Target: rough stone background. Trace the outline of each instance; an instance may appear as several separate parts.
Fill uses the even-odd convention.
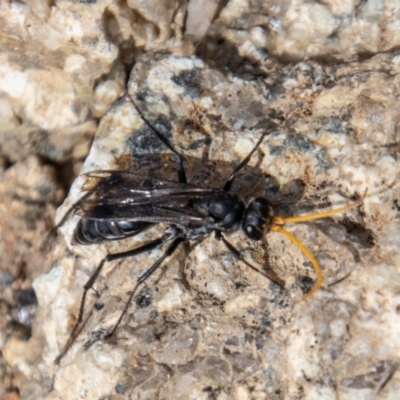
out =
[[[302,399],[397,399],[400,393],[399,346],[400,315],[399,124],[400,8],[390,1],[326,1],[318,2],[287,1],[140,1],[0,2],[0,199],[0,315],[0,399]],[[295,204],[284,204],[274,210],[285,215],[336,207],[369,190],[362,207],[334,218],[287,228],[307,244],[322,265],[326,276],[325,288],[305,302],[300,299],[314,272],[295,246],[276,233],[268,234],[268,247],[245,240],[240,232],[228,238],[259,266],[268,262],[286,283],[286,290],[279,290],[266,279],[235,261],[222,245],[211,238],[182,247],[140,293],[112,341],[100,340],[105,330],[112,327],[137,276],[160,254],[159,250],[132,260],[107,265],[96,287],[101,298],[90,292],[84,329],[58,367],[53,362],[67,340],[78,311],[83,285],[104,254],[128,249],[158,234],[156,230],[107,246],[76,246],[71,239],[77,216],[63,225],[58,239],[47,235],[54,224],[55,210],[67,194],[74,177],[84,170],[129,168],[144,174],[175,179],[174,158],[153,136],[123,93],[130,74],[129,91],[148,118],[169,135],[187,159],[189,181],[219,188],[235,165],[248,153],[272,118],[281,124],[269,134],[233,188],[243,196],[300,193],[304,182],[304,197]],[[79,194],[83,177],[77,179],[57,216],[58,221]],[[95,302],[105,305],[100,311],[92,306]]]

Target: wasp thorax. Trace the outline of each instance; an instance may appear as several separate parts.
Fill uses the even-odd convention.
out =
[[[239,225],[242,218],[244,207],[243,203],[240,200],[237,195],[222,191],[192,202],[192,206],[199,211],[212,218],[217,225],[225,230],[236,229]]]
[[[271,224],[272,217],[273,213],[271,208],[267,199],[260,197],[251,200],[246,209],[243,217],[242,224],[242,228],[247,237],[253,240],[261,240],[265,235],[268,231]]]

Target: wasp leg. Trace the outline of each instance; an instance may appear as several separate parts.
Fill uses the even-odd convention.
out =
[[[229,191],[238,172],[247,165],[251,157],[257,149],[261,144],[263,140],[267,133],[268,132],[264,132],[253,149],[251,151],[239,164],[232,172],[225,184],[223,188],[224,191]]]
[[[41,249],[44,250],[48,247],[51,242],[50,243],[50,238],[56,233],[57,229],[61,227],[72,213],[77,209],[81,202],[87,198],[93,193],[89,192],[88,192],[83,195],[75,202],[71,205],[67,211],[63,216],[59,222],[48,232],[45,238],[45,239],[41,245]]]
[[[142,119],[151,129],[156,135],[177,157],[178,179],[180,183],[187,183],[186,175],[184,167],[184,157],[178,152],[170,141],[160,132],[156,129],[144,115],[135,102],[128,92],[127,95],[130,99],[136,110]]]
[[[78,329],[82,321],[83,317],[87,293],[89,289],[93,288],[93,286],[99,275],[105,263],[111,261],[124,258],[131,257],[150,251],[154,249],[159,246],[167,240],[163,238],[159,238],[138,248],[131,250],[119,253],[109,254],[102,259],[98,266],[84,286],[84,289],[80,305],[78,317],[76,322],[73,328],[67,343],[61,353],[56,357],[55,363],[58,364],[62,358],[67,352],[75,340]]]
[[[215,233],[215,238],[218,240],[222,240],[222,241],[229,251],[239,260],[255,271],[266,277],[274,283],[280,286],[281,287],[285,287],[285,282],[280,279],[275,273],[275,272],[271,270],[267,271],[262,271],[248,262],[243,258],[241,256],[240,251],[233,246],[222,234],[221,232],[217,231]]]
[[[185,239],[181,237],[177,237],[179,238],[175,238],[161,257],[143,274],[138,278],[135,286],[130,294],[128,299],[126,302],[122,312],[117,322],[112,330],[106,337],[106,338],[110,337],[114,334],[118,327],[122,319],[127,311],[134,296],[139,286],[145,282],[160,266],[167,257],[172,255],[177,248]]]

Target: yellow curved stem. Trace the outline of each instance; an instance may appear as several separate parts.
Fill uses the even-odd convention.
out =
[[[302,242],[293,235],[281,227],[277,225],[271,225],[270,229],[273,231],[278,232],[284,235],[298,247],[309,260],[313,266],[317,274],[317,280],[312,290],[303,296],[303,299],[310,297],[314,294],[320,289],[322,285],[324,280],[324,276],[321,268],[319,264],[313,255]]]

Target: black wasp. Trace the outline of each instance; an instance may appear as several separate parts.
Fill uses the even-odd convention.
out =
[[[313,289],[305,296],[310,296],[320,288],[323,282],[323,276],[320,266],[308,249],[294,236],[282,228],[285,223],[298,222],[322,218],[354,208],[361,203],[362,199],[350,205],[334,210],[302,216],[283,218],[274,215],[269,201],[263,197],[252,198],[246,206],[238,194],[229,191],[239,171],[245,167],[253,154],[258,148],[268,132],[264,132],[253,149],[237,166],[226,181],[222,189],[210,189],[187,183],[183,157],[175,148],[172,143],[151,124],[137,106],[134,100],[128,95],[140,116],[159,139],[176,155],[177,165],[178,181],[145,178],[133,173],[121,171],[93,171],[86,174],[87,179],[82,189],[86,193],[70,210],[59,225],[63,223],[73,209],[81,217],[74,234],[76,242],[82,245],[97,244],[130,237],[154,225],[161,223],[169,223],[162,236],[135,249],[105,256],[84,286],[78,317],[67,344],[61,354],[57,357],[56,362],[60,361],[74,341],[83,317],[87,292],[92,288],[106,262],[135,256],[152,250],[165,244],[167,246],[162,256],[139,277],[125,304],[117,323],[107,336],[113,335],[121,321],[139,287],[159,268],[166,258],[172,255],[181,243],[214,233],[216,239],[221,241],[234,256],[253,269],[259,270],[241,257],[239,251],[226,239],[225,234],[241,229],[249,239],[260,242],[270,230],[282,233],[298,246],[315,268],[318,277]],[[278,285],[284,286],[283,282],[270,270],[262,273]]]

